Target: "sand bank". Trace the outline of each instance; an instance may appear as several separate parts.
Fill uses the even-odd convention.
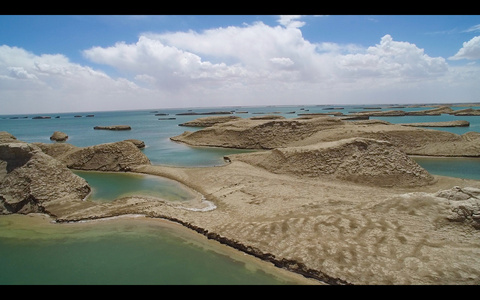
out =
[[[45,214],[33,214],[25,215],[13,214],[0,217],[0,223],[1,227],[0,234],[1,238],[7,238],[12,237],[26,239],[75,239],[76,237],[97,239],[101,236],[108,234],[122,231],[129,232],[133,231],[141,235],[145,234],[144,231],[158,230],[162,234],[171,234],[188,242],[188,244],[193,244],[207,251],[212,251],[222,256],[227,256],[240,263],[250,270],[260,270],[271,275],[288,284],[293,284],[312,285],[319,284],[318,281],[306,278],[298,274],[277,268],[269,262],[266,262],[225,245],[207,238],[203,235],[197,233],[177,223],[163,219],[146,217],[142,215],[122,215],[116,217],[58,224],[49,216]]]
[[[283,174],[275,174],[239,161],[234,161],[229,166],[200,169],[151,166],[139,167],[136,171],[173,178],[200,191],[218,207],[214,211],[199,213],[165,209],[158,207],[147,210],[153,216],[161,216],[179,221],[183,224],[209,237],[274,263],[279,266],[331,284],[478,284],[480,276],[480,232],[464,222],[454,222],[448,219],[454,207],[451,200],[437,196],[437,191],[448,190],[455,186],[466,187],[480,187],[479,182],[438,176],[435,184],[418,188],[394,188],[368,187],[350,182],[297,177]]]
[[[194,230],[209,238],[270,262],[277,266],[329,284],[478,284],[480,276],[480,233],[467,222],[449,220],[456,200],[439,197],[437,192],[450,190],[455,186],[480,188],[480,183],[476,181],[437,176],[435,184],[413,188],[389,188],[363,185],[339,180],[322,180],[285,174],[276,174],[240,161],[234,161],[228,165],[220,167],[196,168],[180,168],[148,165],[138,166],[135,171],[174,179],[198,191],[215,204],[217,209],[203,212],[198,212],[181,209],[162,202],[137,198],[122,199],[109,204],[82,209],[76,207],[68,211],[64,210],[63,220],[78,220],[130,213],[141,213],[151,217],[171,220]]]

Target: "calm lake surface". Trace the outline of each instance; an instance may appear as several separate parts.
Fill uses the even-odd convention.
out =
[[[171,201],[185,201],[194,198],[195,194],[178,182],[165,178],[151,175],[124,173],[110,173],[87,171],[82,171],[74,170],[73,172],[87,181],[92,188],[92,192],[87,200],[102,202],[109,202],[121,197],[137,195],[142,196],[154,196]]]
[[[270,285],[306,283],[301,278],[219,244],[178,225],[159,220],[150,220],[140,217],[72,224],[53,224],[43,216],[0,216],[0,284],[167,284],[266,284]],[[240,150],[194,147],[172,142],[169,138],[185,131],[193,131],[197,129],[178,125],[205,115],[176,115],[189,109],[155,109],[155,110],[47,114],[51,119],[32,119],[35,115],[16,115],[0,116],[0,131],[7,131],[22,141],[52,143],[49,138],[54,131],[63,131],[69,136],[68,143],[81,147],[135,138],[145,142],[146,148],[142,150],[154,165],[187,166],[200,167],[222,165],[224,155],[245,152]],[[103,173],[75,171],[77,175],[84,177],[94,189],[89,201],[111,201],[125,195],[139,194],[154,195],[173,201],[188,199],[189,193],[176,182],[153,176],[130,174]],[[480,160],[476,158],[435,158],[413,157],[419,164],[433,174],[480,180]],[[275,107],[193,108],[195,112],[231,111],[242,112],[236,115],[247,118],[259,114],[278,114],[289,118],[298,117],[298,113],[327,112],[325,106],[283,106]],[[480,132],[480,117],[459,117],[449,115],[431,116],[377,117],[392,123],[431,122],[458,120],[470,121],[470,127],[444,128],[435,128],[461,134],[471,131]],[[94,130],[93,126],[105,126],[110,125],[130,125],[133,130],[123,131]],[[346,106],[336,110],[346,114],[353,111],[363,111],[363,107]],[[406,110],[425,110],[429,107],[403,109]],[[452,106],[453,110],[467,108]],[[387,106],[381,110],[393,110]]]
[[[305,281],[299,277],[280,270],[272,265],[253,258],[210,240],[179,225],[160,220],[140,217],[69,224],[53,224],[39,216],[10,215],[0,217],[0,285],[52,285],[151,285],[155,284],[170,285],[231,285],[235,284],[262,285],[297,284]]]

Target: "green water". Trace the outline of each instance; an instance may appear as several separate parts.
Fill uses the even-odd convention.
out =
[[[54,224],[37,216],[9,215],[0,217],[0,285],[181,285],[275,285],[306,283],[304,278],[277,268],[270,264],[220,244],[177,224],[173,225],[163,220],[146,218],[142,216],[66,224]],[[74,173],[86,179],[92,188],[92,193],[86,201],[112,201],[120,197],[131,195],[155,196],[170,201],[184,201],[194,197],[193,191],[175,181],[156,176],[140,174],[106,172],[74,171]]]
[[[155,196],[172,201],[183,201],[191,199],[195,197],[192,191],[175,181],[163,177],[139,174],[125,173],[108,173],[88,171],[79,171],[75,170],[74,173],[86,180],[92,188],[92,192],[88,200],[97,201],[111,201],[124,196],[140,195],[141,196]]]
[[[416,157],[412,157],[417,163],[431,174],[438,175],[462,178],[469,179],[480,180],[480,158],[446,158]]]
[[[144,218],[112,220],[70,224],[56,224],[40,221],[39,217],[13,215],[0,217],[0,285],[151,285],[156,284],[169,285],[186,284],[195,285],[260,284],[264,285],[295,284],[295,280],[287,276],[279,277],[275,270],[264,262],[253,260],[222,245],[212,245],[212,241],[185,229],[177,228],[181,225],[166,225],[164,221]]]

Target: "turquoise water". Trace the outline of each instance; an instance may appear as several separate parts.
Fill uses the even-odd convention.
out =
[[[92,189],[91,194],[87,200],[102,202],[109,202],[121,197],[137,195],[142,196],[154,196],[171,201],[184,201],[192,199],[195,197],[194,193],[179,183],[169,179],[156,176],[138,174],[122,173],[106,173],[90,171],[79,171],[75,170],[73,172],[86,180]]]
[[[52,224],[36,223],[24,216],[0,216],[0,284],[287,284],[299,282],[279,276],[280,270],[265,272],[270,267],[257,261],[244,263],[245,256],[210,249],[213,241],[193,242],[200,235],[194,234],[186,238],[177,227],[173,229],[165,225],[133,221],[111,221],[92,224]],[[145,141],[146,147],[143,151],[155,165],[189,166],[199,167],[222,165],[224,155],[245,152],[240,150],[194,147],[172,142],[169,138],[186,130],[193,131],[199,128],[182,127],[177,125],[203,116],[179,116],[175,113],[187,112],[186,108],[148,111],[93,112],[50,114],[51,119],[32,119],[33,115],[0,116],[0,131],[7,131],[22,141],[52,143],[49,138],[54,131],[63,131],[69,136],[68,143],[81,147],[133,138]],[[74,171],[88,180],[94,190],[89,201],[111,201],[118,197],[134,194],[152,194],[174,201],[182,201],[190,196],[178,183],[155,177],[130,174],[101,173]],[[480,179],[480,159],[413,158],[423,167],[433,174],[475,179]],[[291,106],[287,107],[248,107],[191,109],[196,112],[206,112],[231,110],[249,112],[238,116],[245,117],[274,113],[290,118],[297,117],[297,113],[327,112],[323,106]],[[460,117],[443,115],[431,116],[376,117],[392,123],[427,122],[466,120],[470,122],[470,127],[448,128],[436,128],[460,134],[470,131],[480,131],[480,117]],[[97,125],[131,125],[132,131],[93,130]],[[341,111],[346,114],[350,111],[362,111],[363,107],[344,107]],[[172,117],[176,120],[157,120],[161,117]],[[429,108],[411,108],[405,110],[423,110]],[[167,116],[155,116],[155,113],[167,113]],[[387,106],[382,110],[393,110]],[[458,110],[464,107],[451,107]],[[91,113],[94,117],[85,117]]]
[[[145,142],[146,146],[142,151],[147,155],[153,164],[177,166],[211,166],[224,164],[222,156],[237,153],[246,152],[245,150],[227,149],[207,149],[200,147],[192,147],[171,141],[170,137],[178,135],[186,131],[195,131],[200,128],[179,126],[177,125],[203,116],[175,115],[188,111],[186,109],[170,110],[160,110],[159,113],[166,113],[168,117],[176,118],[173,120],[159,120],[162,116],[155,116],[154,112],[148,111],[87,112],[75,113],[50,114],[51,119],[31,119],[37,115],[24,115],[0,116],[0,131],[6,131],[14,135],[17,139],[28,142],[34,142],[53,143],[50,138],[54,131],[62,131],[68,135],[68,143],[81,147],[130,139],[139,139]],[[111,125],[130,125],[132,129],[127,131],[94,130],[94,126],[108,126]],[[194,110],[198,112],[207,112],[223,110],[218,108]],[[94,117],[85,117],[92,113]],[[79,114],[83,117],[74,117]]]
[[[412,157],[416,162],[425,169],[432,174],[446,176],[470,179],[480,180],[480,158],[441,158],[419,157]]]
[[[151,285],[157,284],[166,285],[230,285],[234,284],[263,285],[297,284],[294,278],[278,275],[273,268],[264,262],[252,260],[238,252],[233,252],[224,246],[194,235],[186,229],[175,228],[158,220],[124,220],[96,221],[96,223],[54,224],[32,220],[30,216],[1,216],[0,221],[0,285]]]

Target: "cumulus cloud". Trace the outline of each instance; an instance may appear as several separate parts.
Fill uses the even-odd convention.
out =
[[[48,103],[59,109],[75,110],[74,102],[84,110],[122,109],[193,106],[313,103],[319,104],[340,101],[350,103],[370,102],[374,95],[384,102],[416,98],[439,101],[435,97],[446,95],[445,86],[463,88],[477,78],[478,68],[457,69],[450,67],[442,57],[431,57],[415,45],[406,41],[397,41],[388,34],[379,38],[379,43],[368,47],[352,44],[343,45],[330,42],[312,43],[304,38],[301,31],[302,23],[299,16],[280,16],[278,26],[269,26],[261,22],[205,30],[200,32],[192,31],[161,33],[142,33],[135,43],[118,42],[108,47],[93,47],[83,51],[84,58],[99,65],[95,68],[70,62],[67,57],[59,54],[36,55],[20,48],[0,46],[0,95],[4,96],[8,92],[18,98],[24,97],[26,102],[33,101]],[[454,59],[478,57],[479,38],[474,38],[463,46]],[[111,67],[120,78],[113,78],[100,69],[103,64]],[[458,74],[467,74],[459,85],[455,85]],[[32,98],[32,89],[36,94]]]
[[[290,58],[280,57],[274,57],[276,58],[271,58],[270,61],[274,64],[281,66],[288,67],[293,65],[294,63]]]
[[[145,34],[145,36],[153,40],[157,40],[165,44],[197,54],[212,62],[223,62],[229,65],[238,63],[247,68],[264,68],[268,64],[270,59],[277,57],[288,57],[293,60],[297,57],[301,57],[306,60],[315,51],[315,46],[304,39],[301,32],[298,28],[278,26],[272,27],[259,22],[250,25],[246,25],[242,27],[233,26],[211,29],[200,32],[191,31],[160,34]]]
[[[453,56],[448,58],[451,60],[462,60],[460,59],[476,60],[480,59],[480,36],[476,36],[469,41],[463,43],[463,47]]]
[[[296,28],[303,27],[305,24],[305,22],[297,20],[301,18],[301,15],[281,15],[279,18],[278,22],[282,25],[286,27],[292,27]]]
[[[9,67],[6,69],[10,71],[9,74],[12,78],[23,79],[37,79],[37,76],[28,72],[22,67]]]
[[[332,43],[313,44],[304,38],[298,26],[289,26],[292,20],[297,20],[297,16],[289,16],[279,20],[283,26],[268,26],[261,22],[239,27],[235,26],[205,30],[201,32],[192,31],[157,34],[153,33],[144,33],[135,44],[119,43],[109,48],[93,48],[85,51],[85,56],[95,62],[107,64],[115,68],[131,74],[143,82],[148,82],[159,89],[174,89],[185,93],[192,92],[197,98],[208,92],[230,100],[235,95],[245,95],[244,100],[251,99],[254,90],[256,95],[267,95],[278,100],[294,91],[310,100],[315,96],[337,88],[343,92],[359,90],[373,90],[379,86],[397,88],[399,83],[420,84],[419,78],[423,81],[436,80],[448,72],[448,66],[444,58],[428,56],[421,48],[408,42],[396,41],[389,35],[381,36],[379,44],[365,48],[353,44],[343,45]]]
[[[132,74],[138,78],[148,78],[148,82],[155,85],[159,88],[174,89],[182,88],[189,84],[193,80],[205,80],[226,79],[229,77],[242,76],[242,71],[235,66],[228,66],[222,62],[217,64],[202,60],[201,57],[191,52],[180,49],[175,46],[165,45],[161,41],[144,36],[141,36],[136,44],[132,44],[118,43],[111,47],[106,48],[96,47],[84,51],[84,56],[94,62],[111,66],[125,74]]]
[[[122,70],[155,78],[158,84],[166,83],[171,87],[179,87],[180,83],[191,85],[199,79],[208,79],[218,84],[224,80],[236,80],[246,82],[275,79],[293,82],[304,81],[312,82],[344,77],[351,78],[365,76],[381,76],[415,78],[440,75],[447,71],[446,59],[430,57],[414,44],[395,41],[389,34],[382,37],[379,44],[365,49],[355,45],[341,45],[332,43],[314,44],[304,39],[301,32],[297,27],[288,26],[297,16],[289,16],[282,19],[281,23],[287,25],[272,27],[259,22],[241,27],[216,28],[199,32],[192,31],[158,34],[149,33],[141,36],[136,44],[128,45],[121,43],[109,48],[93,48],[85,51],[85,56],[98,63],[104,63]],[[284,72],[278,77],[279,68]]]
[[[338,63],[342,70],[346,72],[348,76],[385,76],[401,78],[410,78],[429,77],[433,75],[440,75],[446,72],[448,68],[444,58],[439,57],[433,58],[425,54],[423,50],[408,42],[400,42],[394,41],[390,35],[385,35],[377,45],[369,47],[364,54],[348,54],[340,58]]]
[[[102,72],[89,67],[71,63],[64,55],[36,55],[23,49],[2,45],[0,49],[0,90],[3,99],[15,99],[15,101],[7,103],[2,103],[2,111],[7,112],[10,105],[19,106],[32,111],[57,111],[62,110],[71,111],[76,109],[80,111],[99,108],[107,109],[115,99],[120,100],[123,96],[135,98],[135,94],[141,92],[136,84],[123,78],[113,79]]]
[[[54,81],[62,81],[70,78],[81,79],[87,79],[92,77],[96,80],[100,78],[109,78],[103,72],[95,71],[89,67],[81,66],[70,62],[67,57],[59,54],[51,55],[46,54],[38,56],[23,49],[4,45],[0,47],[0,73],[4,78],[9,77],[12,79],[34,79],[40,82],[46,83]],[[81,84],[82,80],[76,83]]]

